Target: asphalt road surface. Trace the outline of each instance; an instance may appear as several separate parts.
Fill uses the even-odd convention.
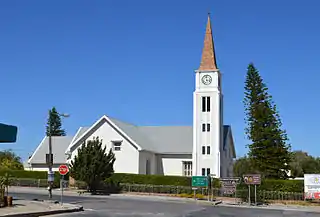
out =
[[[89,196],[68,196],[64,196],[64,202],[79,204],[84,207],[85,211],[81,212],[56,215],[52,215],[51,217],[73,217],[77,216],[90,217],[123,217],[127,216],[134,217],[208,217],[281,217],[285,216],[296,217],[320,217],[319,213],[310,213],[298,211],[251,208],[228,207],[222,206],[210,206],[194,202],[170,201],[161,200],[161,201],[150,200],[147,198],[142,199],[134,198],[108,198],[104,197],[98,198],[93,198]],[[31,200],[34,199],[47,200],[47,195],[28,193],[16,193],[11,195],[15,198],[27,199]],[[53,200],[60,200],[59,195],[54,195]]]

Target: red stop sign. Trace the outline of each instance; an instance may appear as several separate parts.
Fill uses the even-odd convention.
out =
[[[69,171],[69,169],[67,165],[60,165],[59,167],[59,171],[60,175],[66,175]]]

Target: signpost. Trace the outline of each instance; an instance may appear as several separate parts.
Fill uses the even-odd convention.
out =
[[[243,179],[245,183],[246,184],[248,185],[249,199],[249,204],[251,204],[251,191],[250,186],[253,185],[254,185],[255,189],[255,204],[257,204],[257,190],[256,186],[261,184],[261,175],[259,174],[246,174],[248,175],[243,175]]]
[[[192,176],[192,188],[194,191],[194,198],[196,201],[196,193],[197,187],[208,187],[208,177],[206,176]]]
[[[69,169],[67,165],[63,164],[59,166],[59,172],[61,176],[60,184],[61,192],[61,206],[63,203],[63,195],[64,181],[64,177],[69,171]]]
[[[236,190],[237,186],[240,182],[241,179],[238,177],[230,177],[228,178],[220,178],[221,186],[224,193],[229,194],[234,194],[235,198],[235,202],[237,203],[237,199]]]

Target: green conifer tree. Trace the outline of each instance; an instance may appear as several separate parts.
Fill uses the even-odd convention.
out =
[[[290,169],[289,166],[291,159],[290,145],[288,143],[288,139],[285,131],[281,129],[282,125],[279,114],[278,113],[276,107],[272,101],[272,97],[268,93],[268,89],[255,66],[251,62],[247,69],[247,74],[245,84],[245,98],[244,100],[247,126],[246,127],[246,135],[251,142],[248,146],[249,150],[248,156],[252,162],[253,167],[257,170],[264,176],[268,178],[277,178],[284,179],[288,178],[287,171]]]
[[[65,130],[63,129],[62,128],[62,123],[61,118],[58,112],[54,106],[50,111],[49,109],[49,115],[46,128],[46,135],[49,136],[50,134],[50,124],[51,126],[51,136],[65,136],[66,134]]]
[[[89,188],[90,192],[94,194],[98,188],[102,181],[103,181],[110,177],[114,172],[113,166],[115,161],[115,156],[111,148],[107,154],[106,147],[102,147],[102,140],[99,140],[99,138],[95,138],[92,140],[90,140],[85,143],[78,149],[78,153],[72,161],[70,167],[70,175],[76,180],[85,182]]]

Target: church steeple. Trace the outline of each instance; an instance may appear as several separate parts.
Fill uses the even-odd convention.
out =
[[[199,69],[197,70],[202,71],[216,71],[217,69],[216,59],[215,55],[214,44],[212,34],[211,22],[210,18],[210,14],[208,14],[208,19],[206,29],[205,37],[204,42],[204,46],[202,52],[202,57]]]

